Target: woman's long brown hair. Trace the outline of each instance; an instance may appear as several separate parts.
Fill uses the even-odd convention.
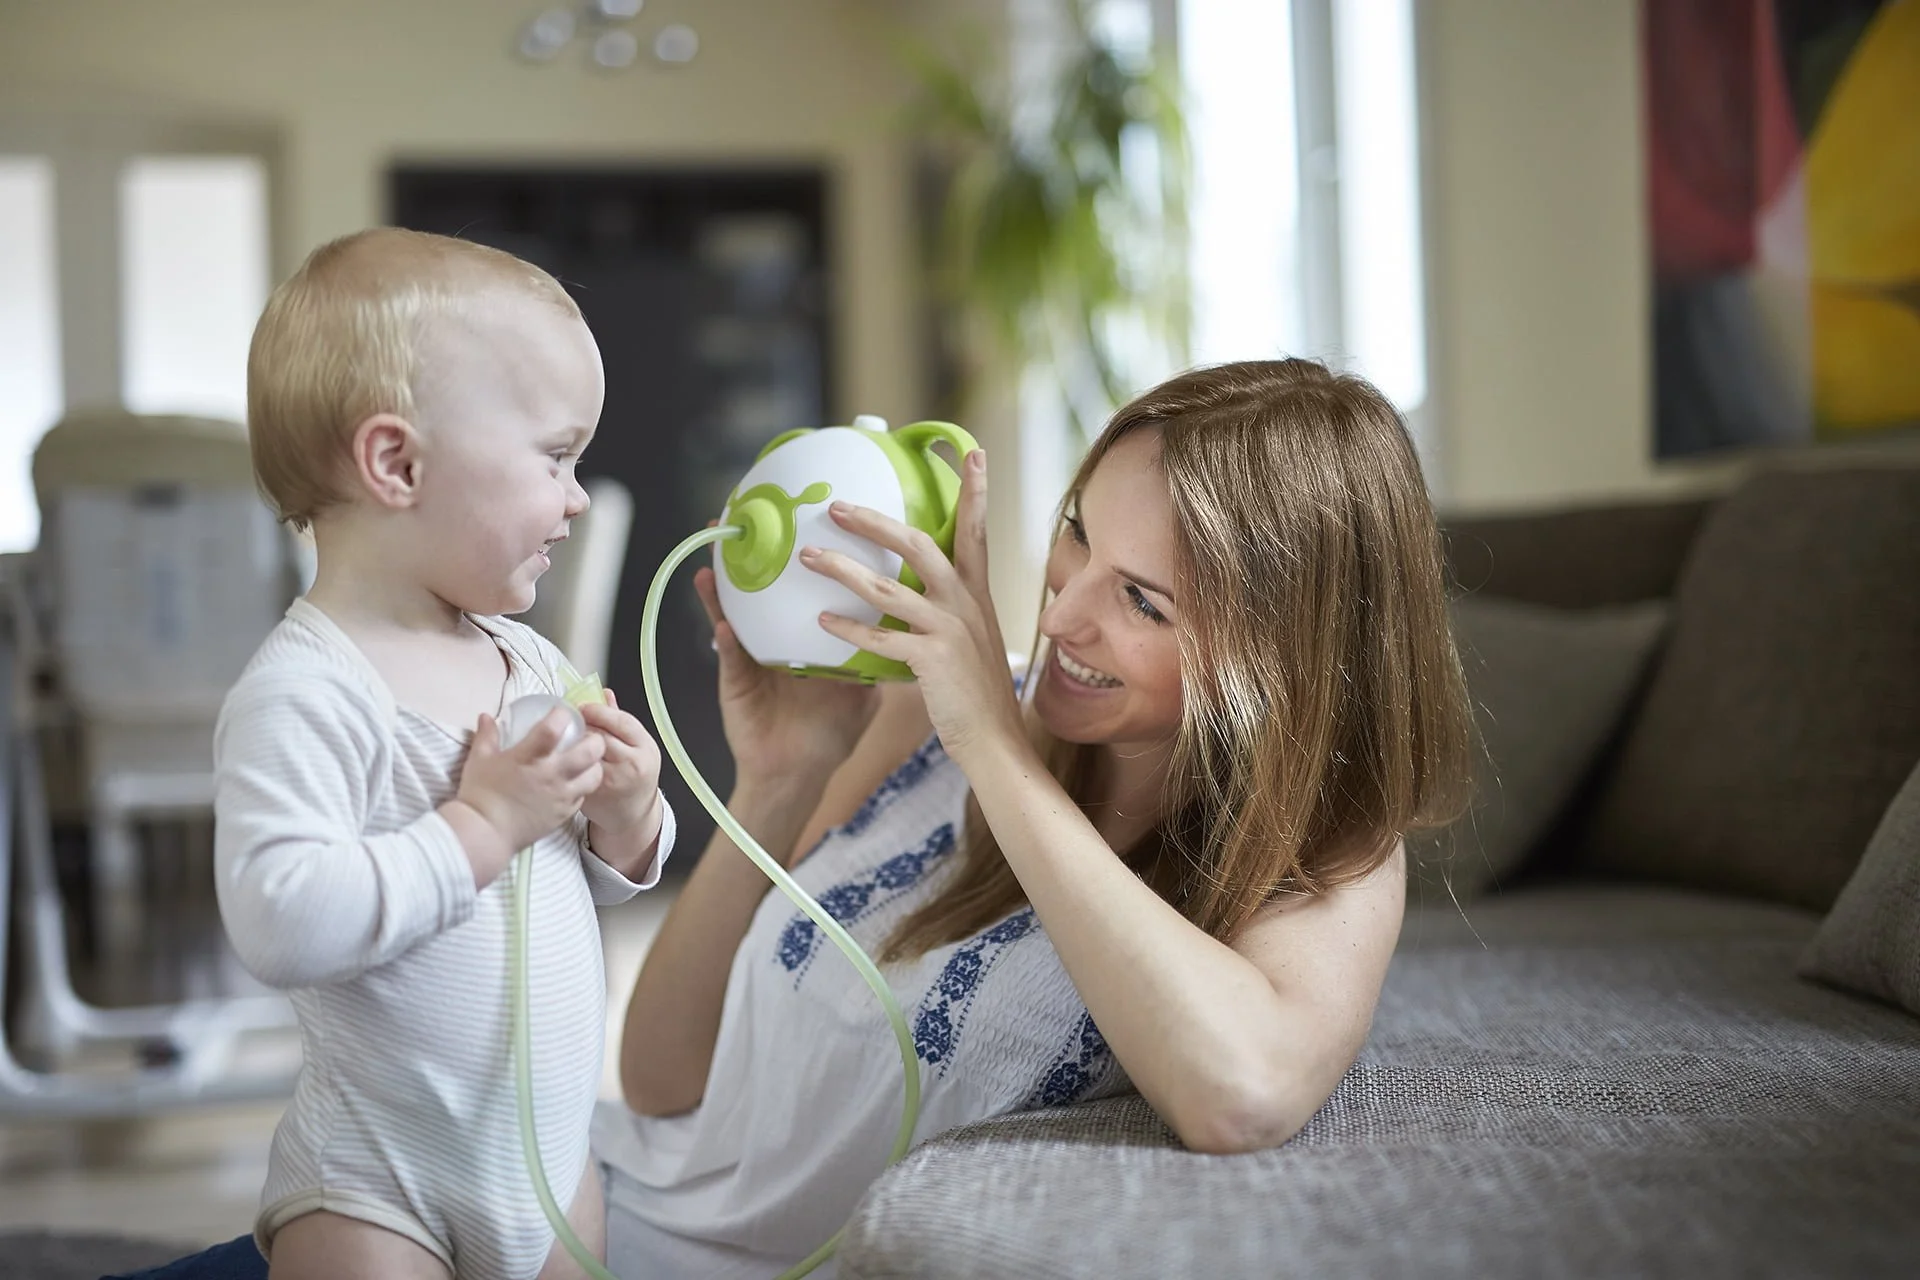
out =
[[[1412,440],[1393,407],[1370,383],[1292,358],[1199,368],[1174,377],[1120,409],[1083,459],[1058,516],[1063,515],[1117,440],[1137,431],[1157,428],[1176,536],[1183,705],[1157,828],[1119,856],[1148,884],[1209,936],[1228,941],[1264,905],[1284,895],[1312,895],[1362,878],[1386,863],[1402,832],[1449,822],[1467,803],[1472,719],[1449,627],[1440,537]],[[907,959],[975,934],[1028,902],[976,801],[968,799],[963,855],[936,897],[901,921],[882,960]],[[1077,802],[1087,806],[1098,748],[1053,739],[1028,710],[1029,724],[1054,776]],[[1048,656],[1036,635],[1032,671],[1041,672]]]

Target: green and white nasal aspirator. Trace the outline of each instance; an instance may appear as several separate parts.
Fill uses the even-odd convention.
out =
[[[898,555],[841,529],[826,513],[829,502],[843,501],[875,510],[929,534],[951,555],[960,479],[933,447],[947,443],[959,459],[978,446],[967,432],[949,423],[920,422],[889,433],[883,420],[862,415],[849,427],[792,430],[770,441],[732,494],[718,528],[700,538],[719,540],[713,563],[722,609],[747,652],[763,665],[786,667],[799,673],[871,681],[912,678],[904,664],[878,657],[824,631],[813,620],[825,610],[866,623],[899,626],[842,585],[798,565],[797,551],[809,545],[843,553],[878,573],[920,591],[925,587]]]
[[[646,697],[662,746],[704,808],[740,849],[846,955],[883,1005],[903,1063],[905,1094],[902,1119],[887,1163],[898,1160],[910,1147],[920,1107],[919,1061],[905,1016],[874,962],[853,939],[736,820],[691,762],[665,706],[657,660],[657,631],[662,602],[674,571],[701,548],[713,544],[717,588],[723,611],[745,650],[759,663],[811,676],[871,682],[912,679],[911,670],[830,635],[817,622],[823,610],[881,627],[904,628],[843,586],[799,564],[798,553],[806,545],[835,550],[917,591],[925,586],[898,555],[841,529],[828,515],[828,504],[841,501],[873,509],[932,536],[945,556],[952,556],[961,478],[934,448],[944,442],[960,460],[979,446],[968,433],[951,423],[922,421],[890,432],[883,419],[863,414],[849,426],[791,430],[770,441],[732,493],[717,525],[686,538],[668,554],[651,583],[641,618],[641,665]],[[594,1280],[615,1280],[570,1230],[541,1170],[531,1108],[526,972],[526,927],[531,851],[515,861],[514,1047],[523,1149],[536,1191],[560,1242]],[[567,705],[600,700],[599,681],[567,671]],[[838,1233],[780,1279],[804,1277],[831,1256],[841,1239]],[[547,699],[521,713],[528,728],[561,701]]]

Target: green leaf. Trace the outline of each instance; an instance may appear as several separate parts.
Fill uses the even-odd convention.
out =
[[[917,136],[941,144],[955,169],[935,242],[931,275],[942,297],[979,318],[1012,358],[1052,365],[1070,416],[1083,432],[1090,426],[1096,402],[1116,403],[1132,380],[1108,336],[1121,321],[1184,354],[1190,313],[1185,284],[1186,202],[1190,158],[1177,78],[1163,59],[1136,65],[1094,37],[1084,0],[1060,0],[1074,47],[1061,60],[1044,121],[1032,136],[1017,136],[1012,117],[983,96],[979,86],[992,82],[975,51],[950,62],[923,45],[904,46],[900,56],[920,87],[907,120]],[[1128,173],[1136,133],[1145,133],[1157,157],[1153,174]]]

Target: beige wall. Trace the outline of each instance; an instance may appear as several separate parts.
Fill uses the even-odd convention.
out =
[[[1760,465],[1831,466],[1920,459],[1920,432],[1892,433],[1787,452],[1656,463],[1652,456],[1649,252],[1641,148],[1637,0],[1418,0],[1423,21],[1434,377],[1443,502],[1453,510],[1470,511],[1637,498],[1723,487]]]
[[[1437,0],[1423,5],[1433,290],[1433,376],[1446,501],[1462,510],[1666,492],[1722,482],[1732,469],[1725,463],[1656,464],[1652,459],[1647,253],[1640,143],[1636,0]]]
[[[895,25],[967,10],[975,20],[1005,10],[992,0],[651,0],[644,22],[691,21],[704,37],[700,60],[685,70],[594,77],[573,64],[526,69],[504,53],[533,0],[159,0],[114,6],[0,0],[0,87],[60,84],[277,123],[285,136],[288,254],[379,217],[383,169],[393,157],[526,159],[823,158],[836,174],[835,250],[842,272],[838,413],[877,412],[899,422],[922,411],[904,150],[891,126],[902,90],[890,58]],[[1449,507],[1480,509],[1666,492],[1720,483],[1742,463],[1655,464],[1651,456],[1645,223],[1640,159],[1636,0],[1422,0],[1435,394],[1440,470]],[[975,423],[1004,464],[1016,457],[1005,412]],[[1011,520],[1013,477],[998,466],[996,514]]]
[[[919,410],[904,154],[893,128],[900,84],[891,68],[889,21],[901,7],[876,0],[654,0],[643,12],[641,30],[684,19],[703,37],[700,55],[690,67],[596,76],[572,59],[529,68],[507,56],[518,25],[541,6],[534,0],[162,0],[112,5],[0,0],[0,106],[91,97],[278,124],[285,140],[282,272],[311,246],[382,217],[384,169],[394,158],[553,162],[570,160],[745,159],[825,161],[833,173],[833,251],[840,268],[839,413],[875,412],[899,420]]]
[[[104,102],[117,111],[165,111],[277,125],[284,139],[281,272],[318,242],[380,219],[384,171],[393,158],[510,161],[716,159],[825,161],[833,171],[832,250],[838,268],[837,417],[876,412],[897,424],[925,416],[907,156],[896,126],[907,87],[896,68],[895,43],[904,25],[939,43],[959,24],[990,41],[1004,20],[1005,0],[649,0],[641,30],[684,19],[702,36],[700,56],[690,67],[594,76],[571,59],[530,69],[506,54],[520,23],[541,7],[540,0],[156,0],[108,5],[46,0],[0,0],[0,138],[8,117],[49,103]],[[996,596],[1022,602],[1037,589],[1033,566],[1017,565],[1019,499],[1013,413],[1005,396],[990,396],[968,425],[997,460],[993,526]],[[1012,631],[1027,624],[1031,606],[1010,605]]]

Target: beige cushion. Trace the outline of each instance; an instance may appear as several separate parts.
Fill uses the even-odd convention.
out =
[[[1442,878],[1460,898],[1476,894],[1513,873],[1553,824],[1615,730],[1664,629],[1670,608],[1663,600],[1595,610],[1559,610],[1491,597],[1468,597],[1453,604],[1453,625],[1484,750],[1477,761],[1475,802],[1467,815],[1447,829],[1413,835],[1408,847],[1425,879]]]
[[[1920,764],[1914,770],[1886,812],[1858,866],[1800,961],[1802,975],[1894,1004],[1920,1015]]]

